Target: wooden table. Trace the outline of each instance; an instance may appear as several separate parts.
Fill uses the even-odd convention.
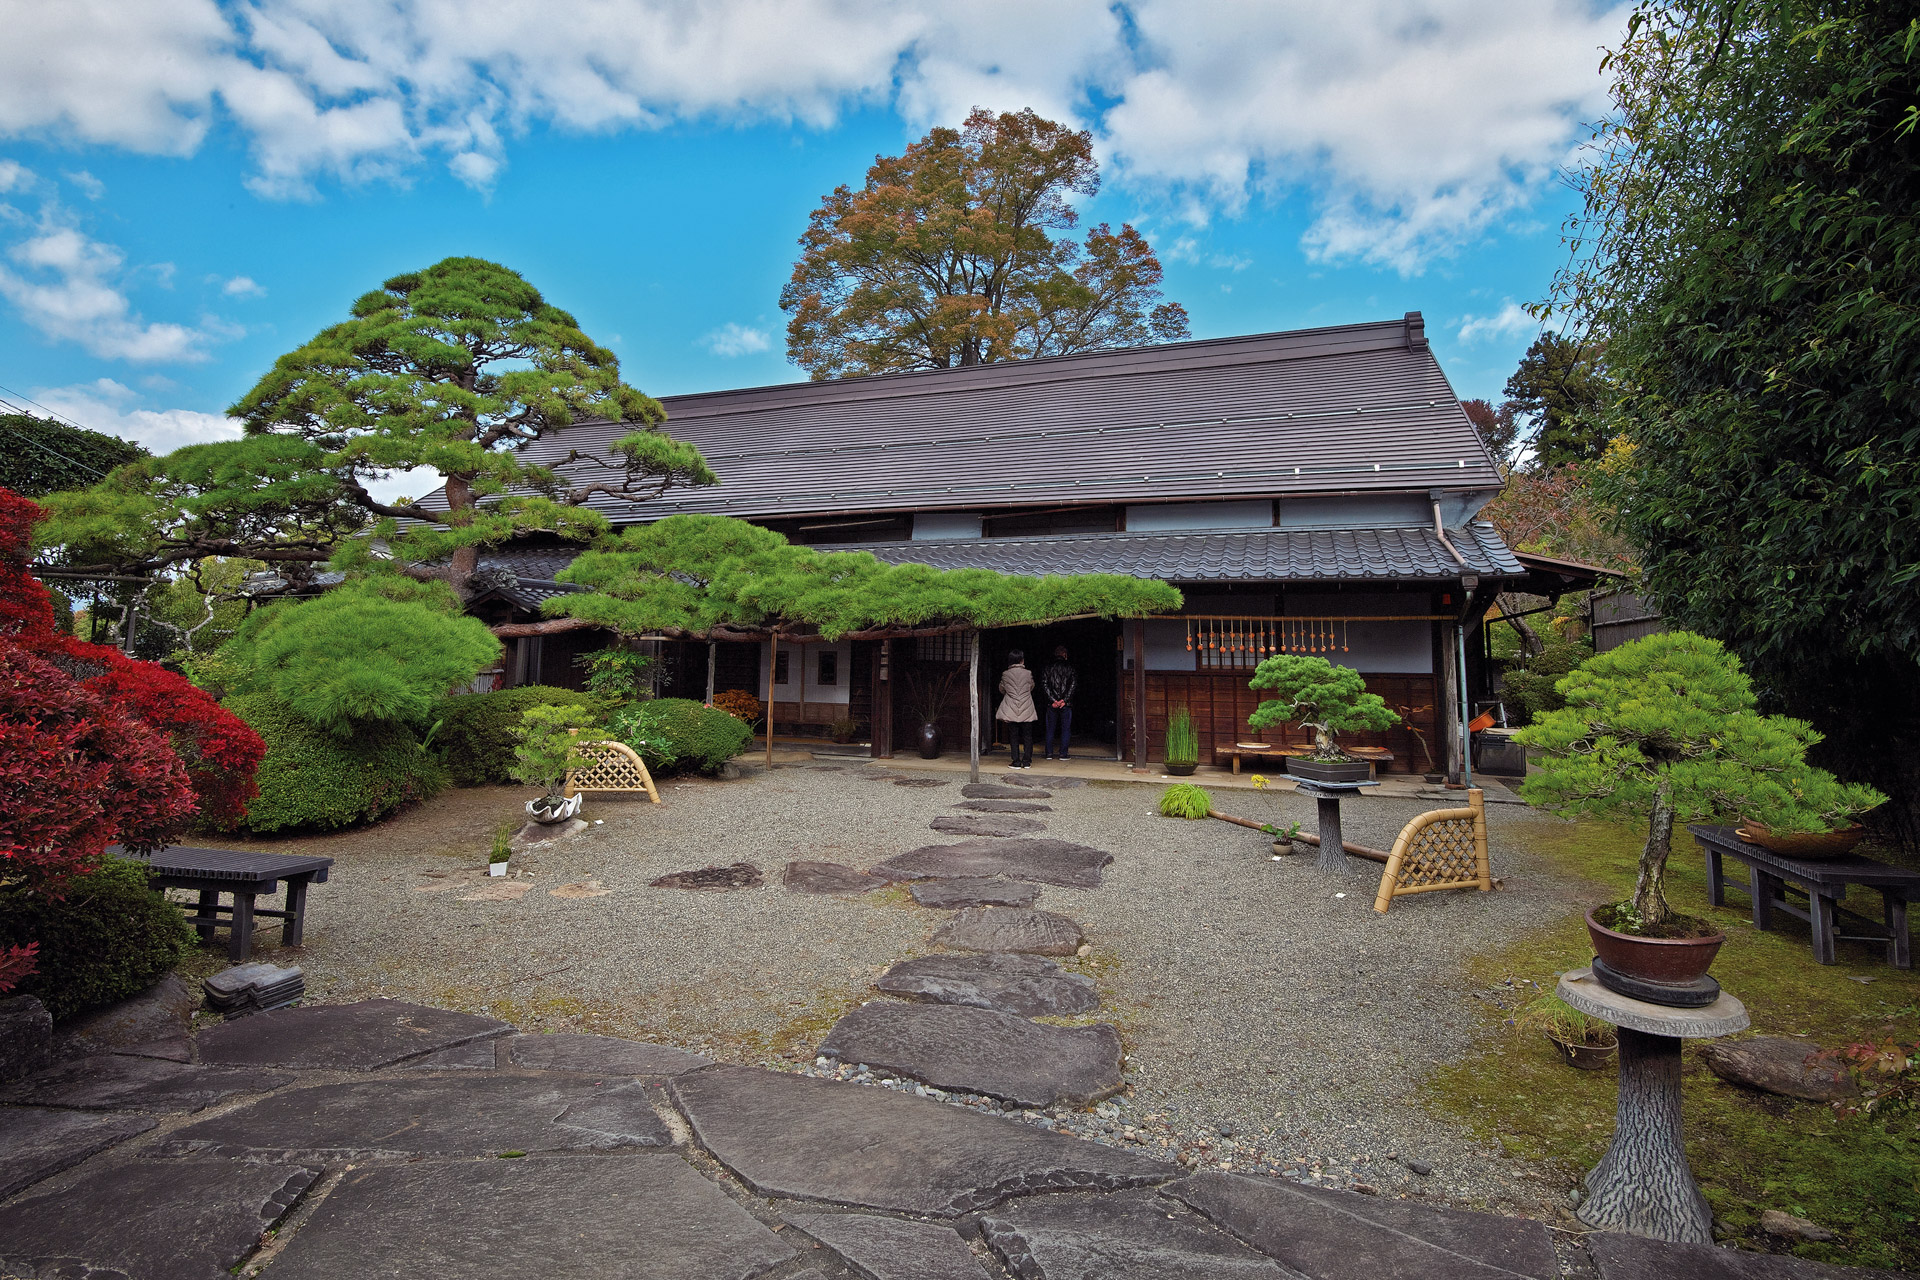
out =
[[[1264,746],[1237,743],[1230,746],[1217,747],[1214,752],[1216,760],[1223,756],[1230,757],[1232,773],[1239,774],[1242,757],[1260,758],[1264,757],[1275,758],[1299,757],[1311,754],[1308,748],[1282,745]]]
[[[1920,873],[1854,854],[1830,859],[1793,859],[1741,839],[1732,826],[1691,825],[1688,829],[1705,853],[1710,903],[1724,906],[1723,858],[1732,857],[1749,866],[1748,892],[1754,925],[1768,929],[1776,909],[1810,923],[1814,956],[1822,964],[1835,964],[1835,942],[1841,938],[1883,943],[1890,966],[1903,970],[1913,967],[1907,905],[1920,894]],[[1876,889],[1881,893],[1884,921],[1877,923],[1839,906],[1847,886],[1856,884]],[[1787,899],[1789,888],[1807,896],[1805,909]],[[1868,932],[1841,933],[1842,924]]]
[[[175,846],[147,855],[119,854],[148,864],[157,885],[198,890],[198,911],[185,919],[205,941],[223,924],[229,928],[229,959],[236,964],[249,958],[255,916],[282,919],[282,945],[301,946],[307,887],[312,883],[326,882],[333,859],[326,857],[306,857],[210,848]],[[254,904],[255,897],[274,893],[280,880],[287,881],[285,909],[258,908]],[[232,906],[222,906],[219,900],[222,893],[231,894]]]

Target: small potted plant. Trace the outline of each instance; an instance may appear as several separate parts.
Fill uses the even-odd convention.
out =
[[[1197,768],[1199,753],[1198,740],[1189,709],[1181,705],[1169,713],[1166,731],[1165,767],[1168,774],[1175,776],[1190,776]]]
[[[1294,842],[1300,834],[1301,824],[1295,820],[1283,826],[1275,823],[1263,824],[1260,829],[1270,836],[1273,855],[1288,856],[1295,852]]]
[[[502,823],[496,830],[489,859],[489,875],[495,877],[505,876],[508,872],[511,854],[511,825]]]
[[[859,723],[852,718],[843,716],[835,719],[828,726],[828,734],[832,741],[838,744],[848,744],[854,742],[859,736]]]
[[[1541,1034],[1552,1043],[1569,1064],[1580,1069],[1593,1070],[1605,1067],[1617,1051],[1618,1041],[1613,1026],[1582,1013],[1552,994],[1544,994],[1518,1009],[1511,1023],[1517,1031]]]
[[[534,821],[544,824],[560,823],[577,816],[584,797],[564,795],[567,773],[591,765],[591,759],[582,753],[579,732],[593,725],[592,713],[580,706],[536,705],[525,710],[521,726],[513,732],[519,741],[510,775],[519,781],[542,788],[543,795],[527,802],[527,812]]]
[[[1683,631],[1649,636],[1590,658],[1556,683],[1565,709],[1544,711],[1515,740],[1544,752],[1541,770],[1522,784],[1521,795],[1530,803],[1557,810],[1603,817],[1641,816],[1648,824],[1632,897],[1589,910],[1585,920],[1598,957],[1608,971],[1648,983],[1681,986],[1702,980],[1726,937],[1708,921],[1674,911],[1663,890],[1675,824],[1748,816],[1779,830],[1824,830],[1882,803],[1886,797],[1865,786],[1843,783],[1803,759],[1820,737],[1805,721],[1759,714],[1748,676],[1718,641]]]
[[[1340,751],[1335,740],[1339,732],[1386,729],[1400,720],[1378,695],[1366,692],[1363,678],[1356,671],[1313,656],[1283,653],[1262,659],[1248,685],[1255,690],[1271,690],[1276,697],[1262,702],[1247,722],[1257,730],[1291,722],[1313,732],[1314,741],[1309,756],[1286,758],[1287,773],[1311,782],[1366,782],[1371,766]]]
[[[910,707],[918,721],[917,746],[919,756],[924,759],[935,759],[940,756],[943,744],[939,720],[950,701],[955,684],[965,669],[955,666],[942,673],[916,672],[906,680]]]

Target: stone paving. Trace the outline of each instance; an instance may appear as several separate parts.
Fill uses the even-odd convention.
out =
[[[583,1280],[1183,1280],[1205,1278],[1548,1280],[1573,1271],[1607,1280],[1765,1280],[1866,1275],[1780,1257],[1552,1231],[1547,1225],[1236,1174],[1188,1173],[1166,1162],[893,1091],[710,1062],[679,1050],[589,1035],[522,1036],[506,1023],[391,1000],[255,1014],[199,1033],[184,1064],[107,1053],[59,1065],[10,1088],[0,1111],[0,1274],[47,1280],[213,1280],[233,1273],[274,1278],[554,1276]]]

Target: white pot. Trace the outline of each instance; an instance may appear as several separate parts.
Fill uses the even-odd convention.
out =
[[[533,821],[544,824],[554,824],[567,821],[577,816],[583,804],[584,794],[577,794],[568,798],[556,809],[545,809],[537,807],[539,801],[528,801],[525,809]]]
[[[503,877],[507,874],[509,867],[509,863],[505,861],[499,862],[491,862],[489,865],[489,875],[493,877]]]

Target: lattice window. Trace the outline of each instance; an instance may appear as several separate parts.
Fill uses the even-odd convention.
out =
[[[968,641],[969,632],[957,631],[942,634],[916,637],[914,655],[916,659],[924,661],[953,662],[965,662],[969,660]]]

